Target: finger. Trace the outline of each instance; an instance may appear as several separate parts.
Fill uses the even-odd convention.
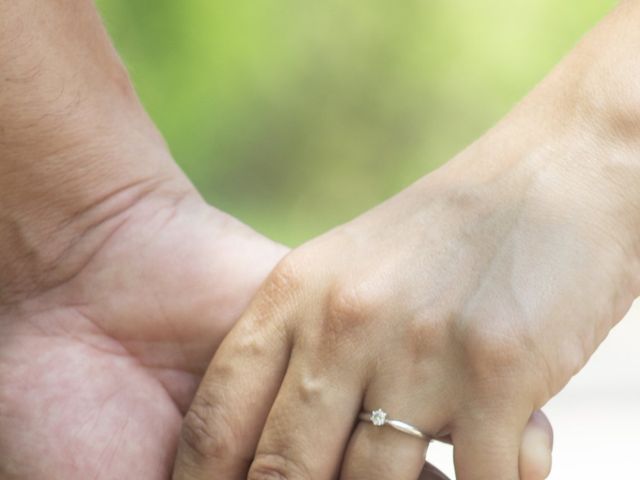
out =
[[[533,428],[544,431],[548,438],[548,440],[551,444],[551,448],[553,445],[553,428],[548,418],[544,412],[540,410],[536,410],[530,418],[525,430],[526,434],[526,429]],[[447,434],[433,439],[435,441],[451,445],[453,444],[450,434]]]
[[[542,410],[537,410],[531,416],[527,424],[523,433],[519,459],[520,480],[542,480],[547,478],[550,473],[552,462],[553,432],[552,425]],[[433,440],[453,445],[450,435],[447,435]]]
[[[248,479],[291,478],[313,480],[330,480],[337,477],[344,450],[350,436],[361,405],[363,386],[356,369],[337,368],[333,371],[327,371],[328,362],[318,362],[317,366],[309,365],[309,359],[317,356],[309,354],[307,347],[297,355],[295,347],[286,376],[268,418],[257,448],[254,461],[249,471]]]
[[[434,466],[428,463],[426,463],[418,480],[449,480],[449,478],[443,473]]]
[[[429,438],[421,439],[394,429],[389,425],[377,426],[370,422],[361,421],[356,427],[348,446],[341,473],[341,478],[350,480],[365,479],[373,479],[416,480],[424,467]],[[433,382],[420,389],[420,393],[416,394],[415,385],[400,387],[388,386],[388,377],[384,376],[385,382],[372,382],[366,395],[364,406],[376,410],[379,406],[384,405],[389,419],[405,422],[427,434],[440,431],[449,416],[449,409],[443,397],[437,394],[437,383]],[[423,397],[433,399],[429,402],[421,401]],[[414,391],[403,395],[403,391]]]
[[[230,333],[220,347],[202,382],[184,421],[173,476],[174,480],[195,480],[217,478],[232,479],[244,479],[254,454],[259,436],[285,372],[289,354],[289,344],[281,318],[272,317],[271,296],[267,293],[255,300],[247,312]],[[278,312],[286,312],[284,308]]]
[[[520,480],[543,480],[547,478],[551,470],[553,439],[553,431],[550,422],[542,411],[536,411],[530,418],[523,434],[519,460]]]
[[[519,454],[523,432],[526,425],[526,416],[524,421],[517,420],[518,417],[506,411],[494,411],[474,414],[457,423],[453,429],[452,436],[454,447],[454,461],[457,480],[519,480]]]
[[[525,428],[522,438],[519,460],[520,480],[542,480],[547,478],[550,473],[552,464],[553,432],[552,425],[542,410],[537,410],[531,416]],[[433,440],[453,445],[450,435],[446,435]],[[426,470],[430,467],[427,465]]]
[[[428,441],[415,438],[386,426],[382,427],[377,427],[369,423],[361,422],[357,426],[351,438],[345,457],[340,478],[347,480],[390,480],[413,480],[418,478],[424,466]]]

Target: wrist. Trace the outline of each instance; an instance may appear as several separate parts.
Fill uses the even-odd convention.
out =
[[[636,53],[640,42],[640,0],[626,0],[579,43],[577,47],[518,105],[495,127],[435,174],[447,184],[486,185],[503,183],[504,190],[513,195],[535,195],[547,204],[550,213],[557,215],[561,210],[597,230],[602,230],[604,246],[619,245],[625,253],[628,264],[640,265],[640,132],[640,64]]]
[[[543,96],[533,97],[527,99],[498,125],[442,168],[419,182],[429,197],[447,198],[446,204],[476,216],[489,216],[498,211],[517,211],[523,222],[542,225],[554,224],[595,245],[603,255],[603,267],[618,274],[621,295],[640,296],[640,159],[639,144],[614,134],[615,129],[603,128],[607,121],[606,115],[596,119],[581,117]]]
[[[92,1],[65,2],[30,2],[4,2],[0,8],[0,71],[6,80],[0,96],[0,241],[4,248],[0,256],[0,299],[4,300],[37,288],[44,288],[73,273],[75,267],[104,237],[142,198],[185,195],[193,189],[173,161],[161,137],[137,100],[125,69],[108,39]]]
[[[0,256],[0,303],[10,303],[57,286],[75,276],[101,247],[127,220],[130,215],[141,205],[168,204],[188,195],[195,195],[191,186],[186,180],[160,175],[111,175],[101,181],[97,178],[82,178],[80,168],[70,169],[67,176],[62,175],[55,180],[51,176],[48,180],[52,184],[44,185],[36,179],[20,176],[9,189],[2,192],[0,203],[0,243],[4,246]],[[87,169],[91,170],[91,162],[86,162]]]

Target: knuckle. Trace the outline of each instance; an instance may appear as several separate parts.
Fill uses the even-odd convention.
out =
[[[229,342],[225,345],[226,351],[230,354],[226,357],[221,355],[217,360],[214,371],[220,379],[231,379],[236,375],[239,368],[235,359],[239,358],[243,358],[249,361],[257,361],[261,359],[267,362],[273,349],[273,345],[274,339],[272,333],[277,332],[281,325],[273,321],[273,318],[264,318],[258,315],[254,315],[238,327],[237,334],[232,337],[233,342]]]
[[[329,386],[325,380],[312,375],[302,375],[302,377],[298,383],[297,388],[297,396],[299,401],[304,405],[315,404],[322,404]]]
[[[284,302],[289,302],[301,288],[303,281],[300,263],[296,259],[291,253],[288,256],[281,260],[270,274],[265,282],[261,292],[261,297],[271,304],[280,304]]]
[[[535,351],[538,362],[535,370],[541,383],[546,388],[541,388],[538,392],[537,404],[542,405],[562,389],[566,384],[567,380],[577,374],[586,363],[588,359],[588,351],[583,348],[580,341],[574,341],[568,340],[563,343],[563,347],[551,360],[543,350],[539,348]]]
[[[230,459],[234,454],[234,448],[235,442],[232,430],[212,402],[197,398],[185,416],[182,427],[180,441],[197,460]]]
[[[311,480],[310,476],[306,470],[295,462],[281,454],[259,454],[255,457],[248,474],[247,480]]]
[[[244,324],[244,331],[248,333],[252,331],[259,332],[271,326],[285,327],[281,321],[285,318],[287,313],[296,307],[299,296],[302,289],[304,277],[304,263],[290,254],[277,265],[264,282],[251,304],[247,310],[249,314],[244,317],[248,319]]]
[[[447,323],[445,318],[440,315],[420,315],[407,321],[405,330],[406,340],[406,344],[409,352],[415,360],[419,361],[427,358],[431,358],[440,353],[442,348],[446,345],[445,337],[447,333]]]
[[[524,359],[528,356],[527,339],[521,332],[517,332],[515,328],[505,328],[503,321],[486,321],[482,317],[470,318],[462,322],[463,326],[457,331],[459,340],[470,370],[481,376],[493,376],[505,374],[520,367]]]
[[[301,269],[300,263],[294,255],[290,254],[280,261],[269,277],[269,283],[271,286],[274,293],[281,293],[286,296],[292,291],[300,287],[302,282]]]
[[[336,283],[330,289],[326,298],[325,321],[325,331],[334,335],[343,335],[369,322],[375,312],[374,301],[365,288],[356,284],[346,282],[344,283]]]

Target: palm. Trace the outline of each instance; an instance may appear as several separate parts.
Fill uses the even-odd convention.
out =
[[[220,224],[205,206],[191,199],[176,207],[159,209],[141,206],[114,233],[87,265],[74,279],[18,306],[5,308],[0,319],[0,385],[0,478],[57,479],[166,479],[169,475],[183,413],[191,399],[200,376],[214,351],[243,304],[222,301],[230,289],[245,288],[247,299],[256,286],[233,275],[238,269],[225,269],[218,254],[223,246],[218,244]],[[248,261],[259,277],[270,269],[279,252],[274,248],[271,257],[260,261],[238,258],[237,263]]]
[[[80,339],[59,337],[33,337],[6,339],[13,344],[3,354],[3,368],[15,369],[19,375],[5,387],[8,395],[7,414],[0,420],[2,459],[13,459],[8,464],[3,461],[1,478],[58,479],[86,478],[109,479],[167,479],[170,459],[180,421],[180,413],[162,385],[149,371],[140,366],[136,357],[128,354],[120,355],[100,351]],[[95,340],[109,342],[108,336]]]

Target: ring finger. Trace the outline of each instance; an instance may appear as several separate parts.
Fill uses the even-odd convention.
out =
[[[354,420],[362,402],[362,386],[354,370],[327,371],[326,365],[315,367],[309,364],[304,354],[296,354],[294,349],[286,376],[269,414],[248,475],[249,480],[254,479],[276,478],[316,480],[328,480],[336,478],[346,444],[353,429]]]
[[[375,425],[372,420],[360,422],[351,437],[342,468],[341,478],[352,480],[364,479],[371,480],[416,480],[425,466],[425,457],[429,441],[443,426],[448,413],[447,405],[429,404],[424,403],[420,408],[414,408],[413,402],[407,400],[410,396],[394,398],[381,393],[381,389],[374,383],[367,393],[364,404],[366,409],[371,409],[375,411],[384,405],[387,418],[383,425]],[[394,420],[405,422],[425,434],[426,438],[420,438],[414,434],[410,434],[397,430],[391,426]],[[395,397],[400,389],[386,388],[385,392],[393,392]]]

